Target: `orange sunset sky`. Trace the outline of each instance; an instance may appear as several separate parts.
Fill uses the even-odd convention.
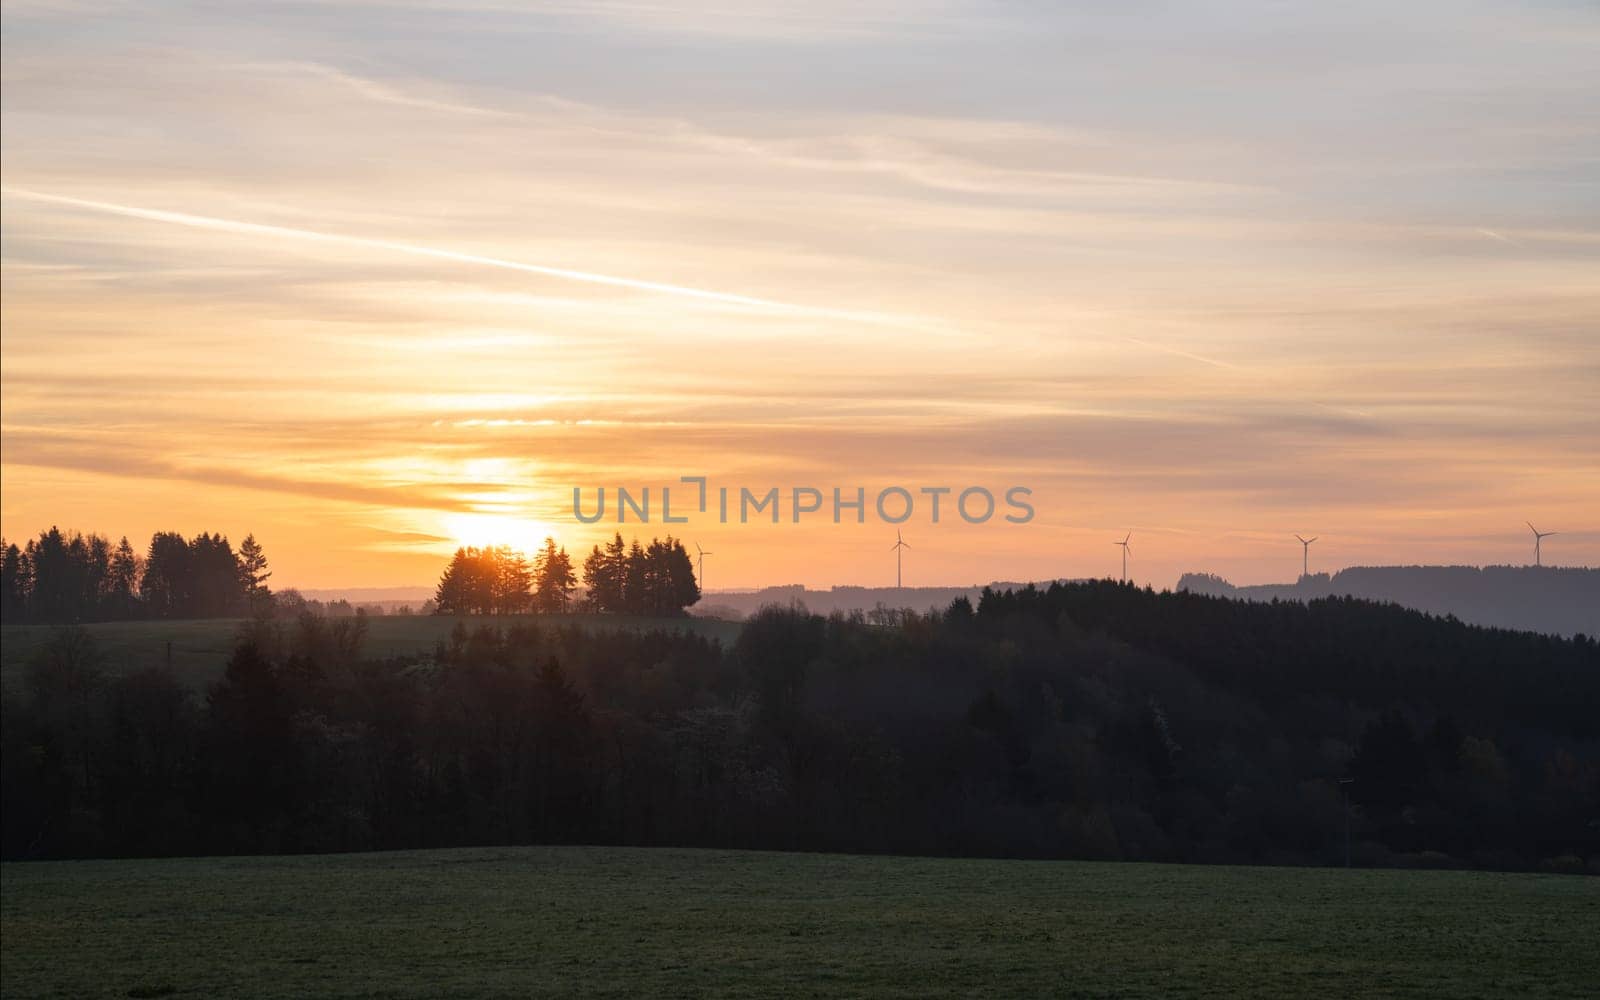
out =
[[[1547,531],[1546,564],[1600,564],[1600,10],[1575,3],[1072,5],[942,4],[534,5],[369,2],[281,4],[9,3],[4,6],[0,518],[9,541],[53,525],[145,540],[154,529],[257,534],[282,587],[430,585],[457,544],[556,538],[576,551],[616,529],[573,522],[571,488],[668,485],[689,474],[733,487],[1030,486],[1037,515],[1029,525],[906,522],[907,585],[1117,574],[1122,534],[1133,531],[1130,576],[1163,587],[1193,569],[1248,583],[1294,579],[1302,556],[1293,532],[1317,536],[1312,570],[1359,564],[1531,562],[1527,519]],[[671,531],[708,549],[709,587],[894,583],[893,525],[720,525],[698,516]]]

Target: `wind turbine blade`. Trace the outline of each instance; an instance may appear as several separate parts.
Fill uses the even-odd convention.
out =
[[[1314,542],[1318,540],[1318,537],[1313,537],[1313,538],[1309,540],[1306,544],[1314,543]]]
[[[1537,529],[1530,523],[1532,522],[1525,521],[1525,523],[1536,536],[1539,534]]]

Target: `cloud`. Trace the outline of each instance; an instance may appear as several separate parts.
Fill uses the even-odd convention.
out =
[[[1037,558],[1070,563],[1073,531],[1127,519],[1209,545],[1237,523],[1420,524],[1418,538],[1474,538],[1479,525],[1544,510],[1566,521],[1596,489],[1600,218],[1584,208],[1600,146],[1591,114],[1593,11],[1425,2],[1375,19],[1370,3],[1295,13],[1253,1],[1190,10],[1134,8],[816,5],[320,3],[262,7],[214,6],[105,5],[89,20],[66,5],[7,6],[4,71],[3,263],[5,520],[61,506],[109,529],[128,506],[221,505],[240,519],[304,517],[305,558],[399,574],[401,563],[368,562],[372,526],[418,533],[399,546],[438,544],[442,516],[492,501],[556,517],[568,483],[642,480],[691,470],[756,480],[1031,479],[1051,492]],[[829,540],[810,536],[772,565],[801,579]],[[323,519],[367,532],[349,554]],[[951,545],[953,564],[978,568],[988,552]]]
[[[330,243],[350,247],[432,258],[449,262],[510,270],[565,280],[694,299],[711,303],[866,322],[895,322],[891,318],[805,306],[731,293],[503,259],[433,247],[227,219],[80,198],[7,186],[0,193],[14,198],[119,215],[138,219],[243,235]]]
[[[336,68],[315,63],[297,62],[259,62],[241,64],[236,68],[245,72],[259,72],[308,76],[332,83],[372,102],[431,112],[480,118],[516,118],[514,113],[467,103],[422,97],[376,80],[347,73]]]

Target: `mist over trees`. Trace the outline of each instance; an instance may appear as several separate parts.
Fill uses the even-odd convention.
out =
[[[1349,596],[1376,601],[1392,601],[1406,607],[1438,615],[1450,614],[1471,624],[1569,635],[1600,632],[1600,568],[1544,566],[1400,566],[1350,567],[1333,574],[1307,574],[1292,584],[1236,586],[1213,574],[1185,573],[1175,589],[1210,595],[1260,601],[1309,599],[1332,596]]]
[[[155,618],[159,619],[239,617],[269,609],[272,595],[265,582],[270,576],[264,551],[253,535],[247,536],[236,553],[225,534],[201,533],[188,540],[176,532],[156,532],[141,555],[124,535],[115,545],[99,534],[64,533],[54,526],[20,547],[0,538],[0,613],[7,622],[58,623]]]
[[[757,613],[730,647],[683,631],[598,630],[529,619],[457,627],[430,655],[374,660],[363,653],[365,618],[249,621],[222,677],[200,697],[160,670],[116,673],[83,629],[62,628],[29,668],[25,690],[4,699],[2,845],[6,858],[360,850],[519,843],[656,844],[930,854],[1246,863],[1342,864],[1347,816],[1353,863],[1600,872],[1600,642],[1484,629],[1356,599],[1256,605],[1103,582],[993,592],[920,616],[813,615],[796,606]]]

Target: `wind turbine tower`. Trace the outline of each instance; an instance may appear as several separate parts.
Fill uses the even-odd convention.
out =
[[[1525,522],[1535,537],[1535,552],[1536,558],[1535,563],[1536,567],[1542,565],[1542,557],[1541,548],[1542,538],[1558,533],[1553,531],[1540,532],[1529,522]]]
[[[705,591],[704,582],[704,556],[715,553],[709,553],[702,548],[699,542],[695,542],[698,555],[698,582],[702,595]]]
[[[897,541],[891,549],[896,552],[897,574],[897,589],[903,589],[902,576],[902,549],[911,547],[905,542],[901,536],[901,532],[897,529]]]
[[[1303,577],[1309,575],[1309,545],[1318,540],[1315,536],[1308,540],[1296,534],[1295,536],[1301,543],[1303,547]]]
[[[1114,543],[1122,548],[1122,580],[1125,584],[1127,580],[1127,560],[1130,553],[1130,549],[1129,542],[1131,538],[1131,531],[1129,531],[1123,540]]]

